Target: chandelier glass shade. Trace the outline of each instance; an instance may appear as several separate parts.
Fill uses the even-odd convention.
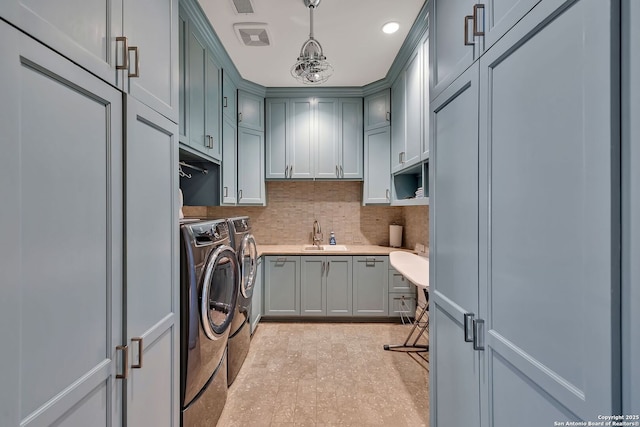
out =
[[[319,4],[319,0],[304,0],[310,11],[310,33],[309,38],[302,46],[299,57],[291,68],[291,75],[302,83],[311,85],[325,83],[333,72],[333,68],[330,63],[326,60],[321,44],[313,37],[313,13],[315,8]]]

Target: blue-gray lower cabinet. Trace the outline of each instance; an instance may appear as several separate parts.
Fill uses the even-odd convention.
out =
[[[264,260],[264,316],[293,316],[300,315],[300,265],[301,261],[300,256],[266,256]]]
[[[263,275],[263,258],[259,257],[257,261],[255,284],[254,284],[250,318],[250,326],[252,336],[262,316],[263,308],[263,294],[264,290]]]
[[[121,92],[13,27],[0,20],[0,91],[2,98],[0,109],[0,152],[0,196],[2,203],[0,210],[0,361],[0,426],[88,425],[119,426],[123,416],[123,382],[115,377],[124,371],[123,353],[115,348],[126,343],[123,333],[123,97]]]
[[[353,316],[388,316],[388,256],[353,256]]]
[[[389,281],[389,317],[396,317],[413,318],[415,314],[417,301],[416,298],[416,286],[409,281],[405,279],[403,275],[389,265]]]
[[[597,421],[602,414],[620,414],[622,384],[620,366],[620,185],[619,56],[619,2],[594,0],[542,0],[432,102],[431,191],[431,341],[431,426],[468,425],[470,420],[483,427],[507,427],[516,419],[523,426],[553,425],[555,421]]]
[[[301,256],[301,315],[306,316],[351,316],[352,312],[352,256]]]

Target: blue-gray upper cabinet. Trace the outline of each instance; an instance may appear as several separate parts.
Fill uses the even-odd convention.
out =
[[[391,171],[397,172],[414,165],[420,161],[423,144],[423,96],[422,82],[423,78],[422,43],[416,48],[403,71],[392,86],[392,116],[391,120],[392,134]]]
[[[184,93],[186,112],[179,115],[186,120],[185,135],[181,135],[181,141],[196,151],[214,159],[220,161],[222,156],[222,146],[220,132],[220,71],[201,34],[192,26],[185,22],[185,31],[186,43],[185,48],[187,53],[185,59],[183,76],[186,92]]]
[[[432,56],[430,82],[431,91],[430,95],[432,100],[437,96],[477,59],[511,28],[541,0],[496,0],[477,4],[474,0],[436,0],[430,2],[430,51]]]
[[[222,111],[224,116],[232,121],[237,124],[238,117],[237,116],[237,89],[235,85],[225,70],[222,70]]]
[[[364,141],[364,175],[363,198],[363,205],[370,204],[390,204],[391,200],[390,189],[391,176],[389,156],[391,140],[391,132],[389,126],[379,128],[365,131]]]
[[[126,327],[129,350],[129,377],[127,381],[127,425],[180,425],[179,390],[174,386],[179,381],[180,371],[178,343],[180,339],[180,332],[178,328],[179,310],[179,268],[178,251],[173,249],[178,246],[178,231],[176,202],[178,190],[178,178],[175,166],[178,161],[177,125],[132,97],[127,96],[126,183],[125,221],[127,225],[126,244],[127,261],[125,273],[126,281]],[[148,411],[151,405],[159,405],[155,411]]]
[[[265,118],[264,113],[264,98],[242,91],[238,91],[238,126],[259,131],[264,131],[264,122]]]
[[[405,125],[406,117],[406,110],[405,85],[406,77],[403,71],[394,82],[391,88],[391,109],[392,113],[391,122],[391,171],[394,172],[401,170],[404,164],[403,159],[405,148],[406,129]]]
[[[338,140],[339,152],[339,178],[344,179],[363,179],[363,102],[362,98],[339,98]],[[320,138],[317,143],[322,144]]]
[[[289,166],[287,162],[287,153],[288,131],[290,103],[288,99],[280,98],[266,99],[266,111],[265,118],[266,122],[265,141],[266,148],[265,151],[265,179],[283,179],[288,177]]]
[[[353,256],[353,316],[388,316],[388,257],[384,256]]]
[[[238,168],[237,172],[238,194],[237,203],[240,205],[266,205],[266,200],[264,174],[264,132],[246,128],[239,126],[238,131]],[[223,164],[223,170],[227,165]]]
[[[226,115],[222,121],[222,142],[223,148],[222,171],[222,177],[221,182],[222,190],[221,205],[236,205],[238,193],[237,190],[237,174],[238,148],[237,144],[238,138],[238,128],[234,118],[230,120]]]
[[[427,35],[421,40],[420,45],[422,56],[421,60],[422,64],[422,74],[421,81],[422,95],[421,99],[422,119],[421,150],[420,159],[423,161],[429,159],[429,147],[430,131],[429,122],[430,118],[429,77],[429,39]]]
[[[382,127],[389,126],[391,121],[390,93],[388,88],[382,91],[364,98],[364,130],[366,131]]]
[[[341,150],[339,138],[339,106],[338,99],[332,98],[315,98],[311,102],[313,118],[311,124],[311,134],[314,151],[313,155],[315,160],[314,175],[315,178],[323,178],[336,179],[340,177],[341,157]]]
[[[123,0],[123,21],[124,35],[128,41],[128,45],[131,55],[127,54],[128,61],[125,78],[125,91],[164,116],[177,123],[179,114],[178,102],[179,98],[178,23],[178,0]],[[87,10],[87,6],[83,4],[82,10]]]
[[[432,100],[448,86],[480,56],[479,36],[474,36],[474,24],[473,17],[475,0],[438,0],[430,2],[429,18],[430,50],[431,62],[430,73],[430,95]],[[476,9],[477,14],[481,14],[482,10]]]
[[[34,2],[23,0],[8,0],[0,4],[0,16],[111,84],[127,92],[173,121],[178,122],[178,0],[166,0],[159,2],[152,0],[131,0],[117,1],[99,0],[90,4],[81,0],[67,0],[63,2]]]
[[[2,96],[0,127],[2,131],[0,163],[0,196],[4,202],[0,214],[0,273],[2,288],[0,302],[0,396],[0,426],[61,424],[119,426],[123,417],[123,382],[115,377],[124,372],[123,353],[115,348],[127,343],[123,333],[123,198],[123,98],[121,92],[0,19],[0,92]],[[70,224],[70,212],[83,212]],[[169,396],[173,390],[162,388]]]
[[[313,100],[309,98],[295,98],[290,100],[290,114],[288,122],[289,128],[289,132],[286,145],[287,151],[286,158],[289,169],[288,178],[305,179],[314,177],[314,111]]]
[[[300,315],[300,267],[301,261],[300,256],[266,256],[264,260],[264,316],[293,316]]]
[[[314,175],[314,158],[313,131],[314,111],[311,98],[296,98],[292,99],[275,98],[266,100],[266,179],[312,179]]]

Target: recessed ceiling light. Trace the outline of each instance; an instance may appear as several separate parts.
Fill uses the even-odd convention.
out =
[[[396,22],[391,21],[383,25],[382,30],[384,33],[391,34],[396,32],[399,28],[399,24]]]

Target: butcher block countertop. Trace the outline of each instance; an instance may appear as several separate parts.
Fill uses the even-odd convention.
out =
[[[304,248],[312,246],[307,244],[271,245],[257,244],[258,256],[271,255],[343,255],[347,256],[354,255],[371,255],[388,256],[391,251],[399,251],[414,252],[410,249],[388,247],[373,245],[337,245],[337,247],[346,247],[346,250],[334,250],[328,245],[321,245],[326,249],[320,250],[309,250]]]

